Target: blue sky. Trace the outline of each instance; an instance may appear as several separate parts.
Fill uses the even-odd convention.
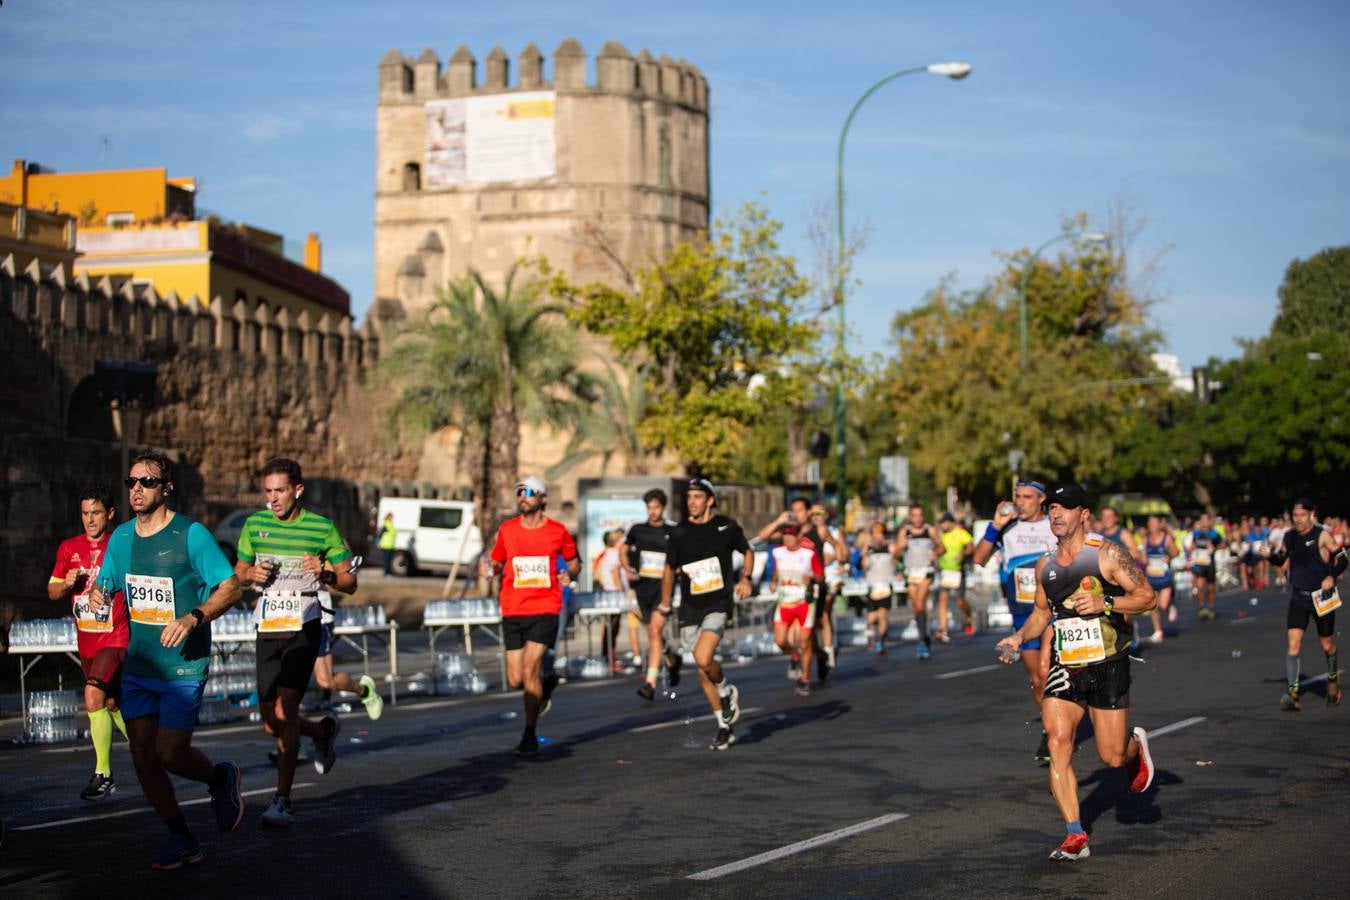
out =
[[[1146,222],[1131,251],[1136,262],[1158,259],[1154,318],[1184,365],[1238,352],[1235,339],[1263,335],[1275,312],[1277,286],[1289,261],[1350,240],[1350,6],[1342,2],[1258,3],[762,3],[690,2],[660,7],[618,2],[469,3],[201,3],[8,0],[0,9],[0,55],[7,73],[0,108],[0,143],[7,152],[66,172],[100,167],[100,135],[110,135],[109,167],[159,166],[200,179],[200,206],[299,238],[317,229],[325,241],[325,270],[349,288],[358,317],[371,301],[376,64],[391,47],[415,56],[429,45],[445,60],[462,42],[481,60],[499,42],[513,60],[531,39],[549,56],[563,38],[574,35],[591,55],[608,39],[690,60],[709,78],[712,101],[712,181],[716,212],[759,197],[785,224],[785,242],[811,265],[806,223],[815,208],[833,201],[834,143],[849,106],[872,82],[894,70],[949,59],[968,60],[976,69],[963,83],[928,75],[904,78],[878,91],[857,118],[848,145],[849,218],[871,228],[848,311],[855,349],[884,351],[891,316],[913,305],[946,274],[971,288],[1000,266],[997,253],[1033,246],[1056,233],[1062,215],[1085,210],[1099,227],[1112,204],[1131,203]]]

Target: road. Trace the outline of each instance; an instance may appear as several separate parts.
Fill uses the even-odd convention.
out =
[[[164,887],[208,896],[519,897],[678,897],[1101,896],[1350,897],[1350,875],[1337,846],[1350,828],[1350,706],[1325,707],[1323,682],[1311,684],[1301,714],[1281,713],[1284,600],[1268,591],[1253,608],[1246,593],[1222,596],[1219,621],[1195,623],[1188,608],[1172,637],[1133,666],[1133,721],[1155,731],[1156,784],[1143,796],[1127,794],[1122,771],[1102,768],[1086,733],[1076,760],[1093,857],[1070,865],[1045,858],[1063,835],[1044,775],[1031,759],[1040,731],[1018,672],[993,665],[992,635],[955,639],[923,663],[903,644],[885,658],[847,651],[835,678],[808,698],[794,698],[781,659],[728,667],[746,709],[733,749],[710,753],[706,704],[687,681],[678,700],[644,705],[627,680],[563,685],[539,730],[549,740],[540,758],[521,762],[509,754],[519,734],[518,697],[491,696],[401,704],[374,724],[358,713],[345,716],[337,768],[326,777],[302,767],[294,799],[298,823],[285,832],[265,831],[256,821],[270,795],[269,746],[257,725],[203,729],[196,743],[214,758],[240,761],[251,806],[239,831],[217,835],[204,802],[185,809],[208,857],[202,865],[177,873],[153,873],[147,865],[165,833],[141,798],[124,744],[115,744],[114,764],[121,791],[98,807],[77,799],[89,772],[88,748],[6,747],[0,754],[0,812],[11,828],[0,855],[0,894],[88,897],[113,885],[117,894]],[[1304,652],[1304,677],[1325,673],[1320,651],[1310,639]],[[202,788],[184,784],[179,799],[202,800]]]

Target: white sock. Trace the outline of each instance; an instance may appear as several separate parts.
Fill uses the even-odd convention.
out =
[[[720,697],[726,697],[730,695],[731,686],[724,676],[721,682],[716,686]]]

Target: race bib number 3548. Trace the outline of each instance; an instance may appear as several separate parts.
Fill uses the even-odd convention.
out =
[[[163,627],[176,620],[173,578],[130,574],[126,576],[127,594],[126,598],[131,622],[158,627]]]
[[[713,557],[682,565],[682,569],[689,578],[691,594],[698,595],[721,590],[724,586],[720,562],[718,558]]]

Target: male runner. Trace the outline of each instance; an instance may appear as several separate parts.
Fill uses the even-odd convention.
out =
[[[275,457],[263,466],[263,487],[267,508],[248,516],[240,533],[235,573],[240,582],[257,588],[260,594],[253,616],[257,634],[257,687],[265,732],[277,740],[277,791],[260,821],[267,826],[288,826],[294,822],[290,799],[301,735],[314,741],[314,767],[321,775],[331,771],[336,762],[335,741],[341,721],[331,713],[317,723],[302,714],[299,708],[315,665],[323,631],[318,593],[321,587],[354,594],[358,582],[351,568],[352,555],[332,521],[300,506],[304,488],[301,466],[293,460]]]
[[[877,522],[872,525],[871,534],[863,548],[862,566],[867,586],[866,613],[870,651],[883,655],[887,654],[886,641],[889,630],[888,615],[892,600],[893,589],[892,585],[896,571],[895,556],[891,542],[887,539],[885,523]]]
[[[972,554],[972,561],[975,566],[985,565],[997,549],[1002,548],[1001,579],[1015,629],[1021,628],[1031,614],[1035,598],[1035,563],[1044,555],[1054,549],[1056,542],[1043,511],[1045,488],[1042,482],[1032,479],[1021,479],[1016,484],[1012,500],[1000,504]],[[1036,635],[1020,643],[1021,657],[1034,701],[1041,708],[1045,684],[1042,670],[1040,636]],[[1043,732],[1035,757],[1038,762],[1049,763],[1048,735]]]
[[[774,642],[787,654],[798,659],[795,689],[797,696],[805,697],[810,695],[809,677],[812,648],[811,634],[815,620],[813,606],[807,593],[812,582],[824,575],[814,551],[802,545],[799,527],[787,524],[781,530],[782,544],[772,550],[774,568],[773,589],[778,598],[774,619]]]
[[[117,527],[110,537],[90,604],[96,616],[119,589],[125,594],[129,617],[129,642],[123,671],[121,706],[128,728],[133,761],[144,794],[171,834],[152,864],[153,869],[167,870],[201,862],[204,856],[177,803],[169,773],[208,785],[217,826],[223,833],[236,829],[244,814],[239,767],[233,762],[214,763],[190,744],[210,666],[210,622],[239,601],[243,592],[210,530],[165,506],[173,490],[173,466],[165,455],[150,450],[135,457],[126,482],[133,519]]]
[[[942,536],[938,529],[924,521],[924,510],[920,504],[912,504],[908,512],[908,523],[898,531],[896,541],[896,552],[903,555],[903,563],[906,575],[907,595],[918,631],[920,641],[916,653],[918,660],[929,660],[931,639],[927,627],[926,600],[933,581],[934,565],[939,554],[938,548],[942,546]]]
[[[949,611],[949,600],[953,596],[965,619],[964,633],[971,636],[975,631],[975,618],[971,607],[965,595],[965,580],[967,561],[974,551],[974,537],[949,513],[944,513],[940,518],[939,524],[942,540],[942,553],[938,561],[939,577],[937,607],[938,628],[937,639],[945,644],[950,640],[948,631]]]
[[[1043,722],[1051,740],[1050,787],[1068,832],[1062,844],[1049,855],[1052,860],[1075,860],[1089,856],[1088,836],[1079,818],[1078,784],[1072,765],[1075,737],[1085,711],[1090,715],[1099,756],[1106,766],[1127,768],[1130,791],[1141,794],[1152,784],[1154,769],[1144,728],[1129,728],[1129,650],[1132,629],[1124,615],[1147,612],[1155,606],[1154,593],[1126,548],[1087,531],[1091,507],[1084,489],[1075,483],[1056,487],[1049,495],[1050,526],[1059,543],[1054,551],[1037,562],[1034,610],[1020,629],[998,643],[1001,660],[1011,663],[1025,640],[1037,637],[1053,622],[1054,636],[1042,711]]]
[[[1214,559],[1215,552],[1222,541],[1222,536],[1213,526],[1208,512],[1201,514],[1189,536],[1190,552],[1190,565],[1193,582],[1192,592],[1198,604],[1197,620],[1216,618],[1216,571]],[[1210,605],[1204,604],[1207,596]]]
[[[1120,545],[1133,555],[1137,548],[1134,534],[1121,525],[1118,511],[1114,507],[1106,506],[1100,511],[1101,535],[1104,539]]]
[[[516,485],[518,516],[501,523],[489,558],[482,561],[482,575],[489,578],[501,574],[500,603],[505,641],[508,686],[522,689],[525,721],[521,740],[513,751],[516,756],[535,756],[538,752],[537,719],[551,704],[551,694],[559,682],[555,672],[542,676],[543,659],[557,638],[563,599],[563,588],[579,573],[581,564],[573,538],[564,525],[546,516],[547,488],[542,479],[531,475]],[[564,559],[565,569],[555,573],[557,557]]]
[[[666,646],[664,634],[667,616],[659,611],[661,585],[664,574],[667,549],[667,539],[672,527],[664,518],[668,499],[666,493],[658,487],[643,494],[648,516],[646,521],[631,525],[620,554],[627,564],[630,583],[634,589],[641,619],[646,625],[649,640],[647,666],[643,681],[637,690],[638,695],[649,702],[655,698],[655,686],[664,660],[669,684],[672,688],[679,684],[683,659],[679,653]]]
[[[836,559],[847,559],[847,550],[842,541],[831,535],[825,523],[826,515],[822,507],[817,517],[806,497],[798,496],[790,499],[789,508],[762,529],[757,536],[763,541],[776,540],[784,524],[795,523],[801,528],[802,544],[811,548],[819,560],[823,572],[826,564],[825,549],[827,543],[835,542]],[[823,577],[812,585],[816,607],[816,625],[812,633],[818,654],[816,658],[819,681],[824,682],[833,666],[836,652],[829,591]]]
[[[824,575],[819,583],[816,598],[816,626],[813,632],[818,647],[824,650],[817,659],[818,678],[823,682],[836,665],[837,646],[833,618],[834,606],[847,574],[849,555],[842,529],[829,527],[829,511],[818,503],[809,510],[810,528],[802,530],[804,538],[808,537],[819,548]]]
[[[79,658],[85,678],[84,698],[90,723],[89,731],[96,758],[96,767],[87,786],[80,793],[81,799],[93,801],[111,796],[116,790],[111,767],[111,750],[114,724],[126,739],[127,729],[118,705],[121,672],[129,639],[128,617],[124,598],[119,593],[96,615],[90,607],[89,589],[97,580],[102,556],[106,549],[115,505],[109,490],[101,485],[88,488],[81,495],[80,510],[83,533],[61,542],[48,586],[48,597],[55,602],[70,604],[77,624]]]
[[[735,741],[733,725],[740,718],[739,691],[729,682],[714,655],[734,611],[735,600],[748,598],[752,590],[753,552],[738,522],[714,512],[716,500],[713,484],[703,477],[690,480],[686,494],[687,518],[670,533],[659,611],[669,616],[675,581],[678,576],[682,598],[679,617],[682,646],[693,653],[699,672],[701,686],[716,716],[718,731],[709,749],[726,751]],[[732,555],[739,550],[744,559],[741,577],[735,580]]]
[[[1180,553],[1171,534],[1166,527],[1166,521],[1161,515],[1153,514],[1148,517],[1147,530],[1142,547],[1135,553],[1136,559],[1143,563],[1146,577],[1157,598],[1157,607],[1150,612],[1153,630],[1148,639],[1150,643],[1159,644],[1164,640],[1162,613],[1166,611],[1169,621],[1175,621],[1176,615],[1172,600],[1174,589],[1174,578],[1170,562]]]
[[[1291,592],[1287,616],[1287,645],[1286,668],[1288,687],[1281,699],[1282,709],[1296,711],[1302,708],[1299,699],[1300,657],[1302,639],[1311,618],[1316,618],[1318,635],[1328,666],[1326,703],[1330,706],[1338,705],[1341,698],[1335,636],[1335,609],[1341,605],[1335,583],[1347,569],[1347,549],[1340,546],[1327,528],[1314,522],[1316,508],[1311,500],[1300,498],[1294,502],[1292,511],[1293,527],[1283,533],[1283,542],[1273,561],[1287,574]]]

